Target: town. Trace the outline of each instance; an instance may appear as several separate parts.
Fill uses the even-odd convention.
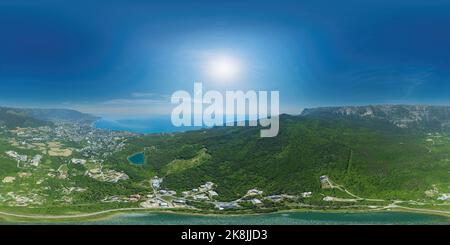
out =
[[[125,149],[127,140],[137,135],[127,132],[109,131],[96,128],[88,124],[60,122],[56,123],[55,127],[45,126],[34,128],[22,128],[8,129],[1,126],[0,131],[2,138],[8,140],[3,144],[10,145],[5,152],[0,153],[1,157],[12,160],[21,171],[17,174],[3,177],[1,181],[0,203],[8,206],[27,207],[39,207],[48,203],[73,204],[75,194],[87,192],[88,188],[83,186],[77,186],[77,183],[70,180],[80,176],[87,177],[100,182],[116,184],[131,179],[126,173],[113,169],[104,167],[105,159],[115,153]],[[299,197],[285,194],[264,196],[264,192],[256,188],[251,189],[241,198],[227,202],[219,201],[219,193],[215,190],[216,184],[212,182],[207,182],[197,187],[179,193],[162,187],[163,181],[162,177],[155,176],[148,181],[148,193],[136,193],[128,195],[108,195],[97,202],[102,203],[122,203],[136,205],[142,208],[153,209],[181,208],[196,209],[196,204],[207,204],[218,210],[240,209],[246,206],[263,207],[265,201],[276,202],[288,201],[296,202]],[[301,197],[306,198],[311,196],[312,192],[304,192]],[[59,183],[67,183],[57,185],[58,189],[51,185],[55,180]],[[36,186],[31,189],[27,188],[33,185]],[[55,192],[60,194],[55,196]]]

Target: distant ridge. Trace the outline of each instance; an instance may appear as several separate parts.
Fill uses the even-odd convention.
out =
[[[43,109],[21,108],[0,107],[0,125],[3,125],[9,128],[22,127],[32,127],[47,126],[52,125],[56,122],[90,123],[92,123],[100,118],[89,114],[79,112],[75,110],[65,109]]]
[[[49,126],[53,124],[50,122],[31,117],[24,111],[23,110],[10,108],[0,107],[0,125],[4,126],[8,128],[25,127],[30,127]]]
[[[34,118],[46,121],[55,122],[59,122],[63,121],[64,122],[87,123],[91,123],[101,118],[89,114],[70,109],[29,109],[21,109],[24,111],[30,116]]]
[[[400,128],[420,127],[438,129],[450,129],[450,106],[415,105],[369,105],[365,106],[348,106],[326,107],[313,108],[304,110],[301,115],[309,117],[354,117],[368,119],[372,118],[389,121],[391,123]]]

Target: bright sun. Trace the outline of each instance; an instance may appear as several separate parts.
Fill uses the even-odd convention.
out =
[[[212,57],[209,62],[209,64],[208,71],[212,78],[222,81],[230,81],[234,79],[236,79],[240,72],[241,65],[238,59],[234,58],[234,57],[222,55],[223,56]]]

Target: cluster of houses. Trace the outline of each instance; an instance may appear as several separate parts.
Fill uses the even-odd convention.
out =
[[[154,192],[154,193],[146,196],[146,200],[140,203],[140,206],[144,208],[170,208],[183,207],[187,207],[185,200],[174,197],[177,195],[176,191],[170,190],[161,189],[161,185],[163,181],[163,178],[159,178],[158,176],[154,176],[151,180],[151,186]]]
[[[214,185],[216,185],[212,182],[206,182],[206,183],[197,188],[193,188],[192,190],[182,192],[183,197],[187,198],[191,198],[196,201],[209,201],[218,196],[218,192],[214,191]]]
[[[171,190],[161,189],[163,180],[164,179],[157,176],[155,176],[149,181],[154,192],[147,195],[139,195],[139,194],[128,196],[111,196],[106,198],[101,202],[140,202],[139,206],[143,208],[188,208],[190,207],[187,202],[203,202],[213,204],[217,210],[222,210],[235,209],[241,207],[240,205],[244,202],[249,202],[255,206],[260,207],[264,205],[264,200],[275,202],[280,202],[286,200],[296,200],[299,196],[287,195],[286,194],[276,195],[264,196],[262,191],[255,188],[248,190],[246,194],[241,198],[230,202],[220,202],[214,199],[219,195],[214,189],[216,185],[212,182],[208,182],[188,191],[183,191],[179,197],[176,191]],[[305,198],[311,197],[312,192],[304,192],[300,195]]]
[[[159,176],[154,176],[151,181],[152,188],[158,190],[156,189],[160,189],[162,181],[163,181],[163,179],[158,177]]]
[[[142,198],[143,197],[139,194],[131,194],[133,195],[125,196],[117,196],[119,195],[105,197],[105,198],[100,201],[107,203],[116,202],[128,203],[131,202],[137,202],[141,200]]]
[[[326,175],[320,176],[320,178],[321,188],[323,189],[329,189],[333,188],[330,181],[328,176]]]
[[[107,182],[116,183],[121,180],[125,180],[129,179],[129,176],[125,173],[110,169],[104,170],[100,167],[96,168],[95,168],[87,170],[85,175],[92,178],[103,182]]]
[[[10,176],[6,176],[2,181],[2,183],[13,183],[16,179],[16,177]]]
[[[9,192],[4,196],[0,195],[0,201],[4,203],[9,206],[24,207],[26,207],[32,205],[42,205],[43,201],[41,197],[40,197],[36,194],[35,193],[27,195],[20,195],[13,192]]]
[[[446,201],[450,200],[450,194],[443,194],[437,198],[439,200]]]
[[[67,156],[74,150],[78,152],[83,157],[90,160],[104,158],[124,148],[128,136],[135,135],[131,133],[111,131],[97,129],[87,124],[68,123],[62,122],[56,122],[56,127],[52,129],[46,126],[37,128],[19,128],[8,131],[17,137],[11,139],[12,145],[24,149],[31,149],[40,150],[43,154]],[[70,153],[63,154],[59,151],[67,150],[59,147],[51,147],[48,142],[83,142],[84,147],[77,149],[71,149]],[[11,156],[17,157],[20,162],[26,162],[25,155],[15,155],[11,150]],[[84,159],[73,159],[75,164],[83,164]],[[39,160],[33,160],[29,162],[33,165],[39,164]],[[48,147],[53,148],[49,150]]]
[[[263,191],[254,188],[247,191],[247,193],[241,198],[234,201],[228,202],[216,202],[215,207],[220,210],[233,209],[241,207],[239,204],[243,202],[249,202],[253,205],[257,207],[263,206],[264,204],[263,200],[267,200],[273,202],[279,202],[287,200],[295,200],[298,198],[297,196],[284,194],[279,195],[275,195],[263,196]],[[305,198],[311,197],[312,192],[304,192],[300,195]]]
[[[72,158],[71,161],[73,164],[78,164],[82,165],[86,164],[87,161],[84,159],[80,159]]]
[[[147,195],[148,199],[143,202],[140,203],[140,207],[147,208],[176,208],[187,207],[186,202],[185,200],[179,199],[174,199],[170,201],[155,197],[154,195]]]
[[[29,159],[27,155],[22,155],[18,153],[15,151],[10,150],[5,152],[6,154],[7,155],[15,160],[19,163],[24,163],[37,167],[40,163],[42,159],[43,156],[38,154],[39,155],[35,155],[33,158]]]
[[[26,162],[28,159],[27,155],[21,155],[14,151],[6,151],[6,154],[14,159],[18,161]]]

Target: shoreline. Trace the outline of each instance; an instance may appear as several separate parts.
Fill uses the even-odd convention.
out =
[[[36,222],[49,223],[49,224],[61,222],[63,223],[92,222],[110,219],[116,216],[131,214],[145,215],[146,214],[170,214],[190,216],[209,217],[226,217],[249,216],[255,216],[285,213],[324,213],[347,214],[369,213],[386,212],[384,213],[396,212],[420,214],[430,215],[444,217],[450,221],[450,211],[423,209],[419,209],[404,207],[385,207],[387,208],[371,209],[366,209],[362,210],[356,209],[347,209],[343,210],[335,209],[322,210],[318,209],[292,209],[280,210],[272,212],[234,213],[218,213],[196,212],[189,212],[185,210],[161,210],[149,208],[123,208],[98,211],[100,212],[60,215],[40,215],[13,213],[0,211],[0,224],[2,220],[11,223],[24,224]]]

